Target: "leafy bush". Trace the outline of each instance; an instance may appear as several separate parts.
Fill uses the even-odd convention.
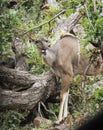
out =
[[[19,123],[20,123],[22,119],[24,119],[23,115],[21,114],[17,111],[11,111],[13,110],[9,111],[4,112],[6,113],[1,112],[3,113],[0,113],[0,130],[18,130],[19,128]]]
[[[101,87],[95,90],[94,96],[97,101],[101,101],[102,103],[103,99],[103,85],[101,85]]]
[[[93,1],[88,1],[85,5],[85,12],[86,16],[80,20],[83,27],[85,31],[86,35],[85,39],[88,41],[86,43],[88,44],[92,41],[96,41],[100,42],[98,43],[99,45],[103,37],[103,30],[102,32],[103,28],[103,16],[101,16],[101,13],[102,3],[98,1],[96,4],[96,9],[95,9]]]

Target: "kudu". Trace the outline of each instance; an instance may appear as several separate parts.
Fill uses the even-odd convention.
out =
[[[77,37],[71,34],[69,34],[61,37],[60,39],[57,43],[50,46],[49,46],[42,41],[38,40],[35,42],[40,53],[44,61],[47,65],[51,67],[56,76],[60,77],[61,79],[61,84],[60,101],[60,109],[58,119],[58,121],[60,121],[66,117],[67,117],[68,111],[68,100],[69,90],[69,86],[72,80],[73,75],[76,74],[83,74],[87,67],[89,63],[89,60],[87,55],[86,54],[82,54],[80,51],[82,47],[80,46],[79,41]],[[100,66],[95,67],[95,64],[91,64],[91,65],[87,71],[86,74],[89,75],[94,75],[99,73],[102,72],[102,60],[101,55],[99,59],[99,64]],[[87,49],[92,49],[94,48],[91,44],[89,45],[88,45]]]

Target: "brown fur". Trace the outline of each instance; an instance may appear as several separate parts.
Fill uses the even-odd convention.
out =
[[[60,121],[67,116],[67,112],[68,96],[70,82],[72,81],[72,78],[74,74],[83,74],[89,64],[89,60],[87,54],[81,54],[80,51],[82,47],[80,46],[78,42],[79,42],[78,38],[74,36],[71,34],[66,34],[61,36],[59,41],[55,44],[51,45],[46,51],[46,55],[41,55],[46,64],[50,66],[55,74],[57,76],[61,78],[61,84],[60,101],[60,110],[58,118],[58,121]],[[100,66],[96,68],[94,64],[91,64],[91,65],[86,74],[89,75],[94,75],[99,73],[102,72],[102,59],[100,54],[99,57]],[[95,48],[92,45],[88,45],[88,50]]]

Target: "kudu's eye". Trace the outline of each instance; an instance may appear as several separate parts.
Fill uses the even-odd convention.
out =
[[[42,41],[39,40],[35,41],[36,44],[41,43],[41,42]]]
[[[49,47],[51,47],[50,43],[48,46]]]

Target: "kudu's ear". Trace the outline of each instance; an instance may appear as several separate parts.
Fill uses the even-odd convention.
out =
[[[42,50],[43,46],[43,44],[41,40],[36,40],[35,43],[38,49],[41,50]]]
[[[42,42],[41,40],[35,40],[35,44],[38,44]]]

